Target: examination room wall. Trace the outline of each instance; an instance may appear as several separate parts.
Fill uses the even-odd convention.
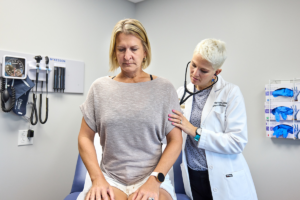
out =
[[[19,0],[0,0],[0,11],[0,49],[9,51],[22,52],[26,53],[81,61],[85,61],[85,71],[84,94],[49,94],[49,115],[48,122],[44,125],[38,124],[35,128],[34,145],[18,147],[18,131],[28,129],[28,123],[20,117],[13,114],[0,111],[0,200],[62,200],[70,193],[78,154],[77,139],[82,117],[79,106],[85,99],[89,88],[93,81],[100,77],[108,74],[108,53],[111,33],[115,23],[124,18],[134,17],[135,9],[135,4],[124,0],[115,0],[111,1],[101,0],[91,0],[87,1],[77,0],[29,0],[25,1]],[[43,97],[45,103],[45,94]]]
[[[228,59],[224,62],[222,75],[224,79],[239,86],[244,96],[248,119],[248,143],[243,153],[249,165],[252,174],[259,199],[264,200],[296,200],[300,198],[299,192],[300,184],[300,141],[266,138],[264,114],[264,85],[268,83],[269,79],[291,79],[295,77],[300,78],[299,58],[300,46],[300,29],[299,24],[300,14],[299,10],[300,2],[291,0],[285,1],[243,1],[223,0],[205,1],[187,0],[183,1],[173,0],[147,0],[137,4],[136,16],[144,25],[148,32],[153,51],[153,61],[148,71],[156,75],[162,76],[170,80],[177,88],[183,84],[185,67],[192,57],[193,51],[197,43],[206,38],[215,38],[223,40],[227,43],[228,51]]]

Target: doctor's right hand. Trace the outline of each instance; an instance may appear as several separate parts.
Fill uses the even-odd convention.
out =
[[[196,133],[197,127],[193,126],[186,118],[182,113],[178,111],[173,109],[172,112],[175,114],[169,114],[168,117],[169,117],[168,120],[172,122],[173,125],[179,128],[187,134],[193,136],[191,137],[195,137],[196,135]]]
[[[104,179],[106,178],[100,179],[100,178],[98,179],[94,179],[96,180],[92,181],[92,186],[87,194],[85,198],[85,200],[103,200],[114,200],[114,195],[112,186]]]

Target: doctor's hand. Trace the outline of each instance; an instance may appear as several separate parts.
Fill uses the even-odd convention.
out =
[[[193,136],[191,137],[195,137],[196,135],[196,133],[197,127],[194,126],[185,118],[181,112],[174,110],[171,111],[175,114],[169,114],[168,117],[169,117],[168,120],[172,122],[173,125],[181,129],[187,134]]]
[[[114,200],[114,196],[113,189],[105,179],[105,178],[102,179],[98,178],[100,179],[96,179],[92,182],[92,186],[87,194],[85,198],[85,200]]]
[[[156,179],[154,176],[150,176],[148,180],[135,192],[133,194],[132,200],[148,200],[149,198],[153,198],[154,200],[158,200],[159,198],[159,194],[160,184]]]

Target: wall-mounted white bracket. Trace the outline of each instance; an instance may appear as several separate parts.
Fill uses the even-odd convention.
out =
[[[54,67],[61,67],[65,68],[65,88],[64,93],[73,93],[84,94],[84,86],[85,66],[84,62],[66,59],[56,58],[48,55],[49,59],[49,67],[50,71],[47,73],[49,74],[48,81],[48,92],[54,92]],[[36,61],[34,58],[36,55],[0,50],[0,58],[5,55],[9,55],[22,57],[26,57],[26,62],[28,77],[32,80],[36,80]],[[46,72],[45,55],[41,55],[43,59],[40,61],[39,68],[39,81],[46,81]],[[41,87],[39,85],[37,91],[41,91]],[[45,92],[45,87],[44,90]]]

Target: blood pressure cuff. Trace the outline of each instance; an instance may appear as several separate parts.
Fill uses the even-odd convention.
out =
[[[13,110],[14,113],[20,116],[24,116],[26,113],[26,107],[28,100],[28,98],[31,88],[33,88],[35,84],[27,77],[26,79],[15,79],[14,82],[15,96],[16,101]],[[11,88],[9,87],[8,86],[8,91],[11,97],[12,93]],[[12,80],[10,80],[9,84],[13,83],[12,82]]]
[[[289,97],[293,97],[293,90],[286,88],[281,88],[279,89],[278,89],[272,92],[273,97],[284,96]]]
[[[273,129],[274,133],[272,134],[278,138],[282,135],[284,139],[285,138],[287,137],[289,133],[293,134],[293,127],[292,127],[288,125],[280,124],[282,125],[275,126]]]
[[[287,115],[293,115],[293,109],[289,108],[290,107],[281,106],[279,107],[275,107],[277,108],[272,109],[272,114],[275,115],[275,118],[278,123],[280,120],[280,114],[285,121],[287,119]]]
[[[27,92],[17,99],[16,100],[15,105],[13,109],[13,112],[18,115],[21,116],[27,115],[26,114],[26,107],[28,100],[28,96],[29,98],[30,91]]]
[[[33,88],[35,84],[27,77],[26,79],[16,79],[14,80],[14,84],[13,86],[15,90],[15,96],[16,100],[28,91],[30,91],[32,87]],[[8,91],[11,97],[12,93],[11,88],[9,87],[8,86]],[[12,82],[12,80],[11,80],[7,83],[11,84]]]

